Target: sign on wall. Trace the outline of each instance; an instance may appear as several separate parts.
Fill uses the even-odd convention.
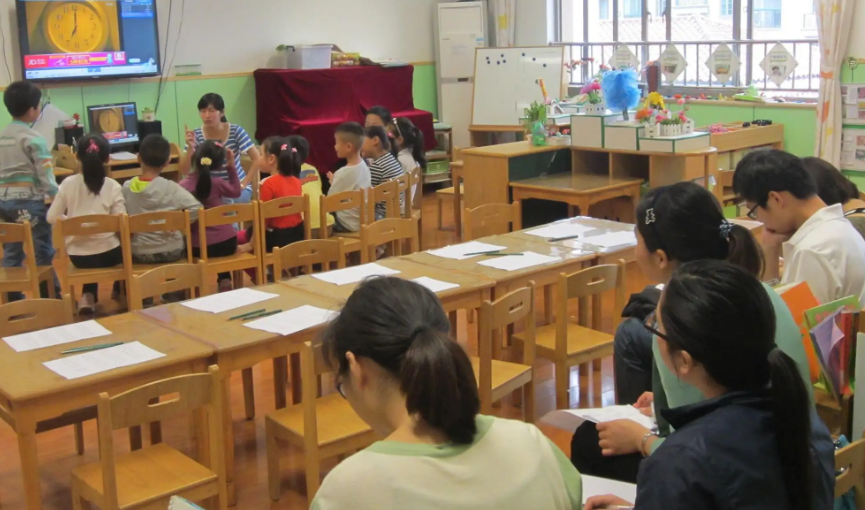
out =
[[[669,43],[660,57],[661,71],[668,83],[673,83],[684,71],[688,64],[676,46]]]
[[[728,84],[739,70],[741,62],[737,56],[726,44],[722,44],[718,46],[705,63],[711,73],[720,84],[724,85]]]
[[[638,69],[640,62],[639,60],[632,51],[628,45],[618,45],[614,50],[613,54],[608,63],[612,69],[616,69],[631,68]]]
[[[779,87],[787,80],[794,71],[798,63],[790,52],[781,44],[777,42],[764,58],[760,65],[766,74],[768,80],[774,83]]]

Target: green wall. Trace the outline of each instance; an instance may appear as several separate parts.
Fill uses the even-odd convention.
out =
[[[256,105],[254,79],[251,75],[234,77],[219,77],[170,81],[162,84],[164,88],[156,118],[162,121],[164,136],[177,143],[182,139],[184,124],[194,128],[201,123],[196,106],[199,99],[205,93],[216,92],[222,95],[226,102],[226,115],[232,122],[242,125],[253,137],[256,127]],[[160,84],[153,82],[137,82],[132,79],[128,82],[105,85],[91,84],[80,86],[64,86],[44,89],[43,92],[53,104],[70,115],[76,113],[86,118],[86,106],[131,101],[137,102],[139,111],[145,107],[155,107]],[[416,65],[413,91],[416,107],[437,114],[436,67],[432,64]],[[5,109],[0,108],[0,126],[5,125],[11,120]]]

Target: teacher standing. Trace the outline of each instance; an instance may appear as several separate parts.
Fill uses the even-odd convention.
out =
[[[216,141],[222,143],[226,149],[230,149],[235,154],[235,165],[243,190],[239,198],[233,199],[225,199],[225,203],[249,203],[252,197],[252,179],[259,172],[258,165],[259,153],[246,131],[240,125],[229,123],[225,116],[225,106],[224,99],[217,93],[207,93],[198,101],[198,108],[203,123],[201,127],[191,130],[185,127],[186,152],[180,163],[181,174],[185,176],[190,171],[192,156],[197,146],[208,140]],[[244,153],[252,160],[251,173],[247,175],[241,165],[241,157]],[[211,171],[212,177],[228,179],[227,166],[217,170]]]

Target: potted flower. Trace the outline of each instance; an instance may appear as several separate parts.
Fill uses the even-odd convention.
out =
[[[585,85],[581,90],[581,93],[586,95],[587,103],[585,110],[585,114],[602,114],[606,112],[606,107],[601,92],[601,84],[596,80],[592,80]]]
[[[155,117],[155,110],[152,109],[148,107],[145,107],[142,111],[142,117],[143,121],[148,122],[152,122],[156,120]]]
[[[527,130],[526,135],[530,137],[532,145],[537,146],[542,146],[546,145],[546,130],[545,126],[547,119],[547,106],[534,100],[529,107],[524,109],[527,126]]]
[[[77,113],[73,114],[71,119],[63,121],[63,127],[66,129],[75,129],[79,127],[80,119],[80,115]]]

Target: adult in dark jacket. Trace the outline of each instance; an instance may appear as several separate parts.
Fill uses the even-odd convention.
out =
[[[681,379],[698,388],[708,400],[663,411],[663,415],[676,429],[652,456],[642,462],[638,476],[635,509],[691,510],[695,509],[740,510],[824,510],[832,508],[834,480],[834,451],[829,433],[811,408],[805,385],[794,361],[776,346],[773,306],[764,288],[756,278],[743,269],[726,262],[705,260],[682,264],[663,292],[656,314],[656,326],[646,326],[655,337],[665,365]],[[613,496],[599,496],[587,500],[586,510],[630,503]],[[652,437],[650,432],[642,440],[644,455],[646,442]]]

